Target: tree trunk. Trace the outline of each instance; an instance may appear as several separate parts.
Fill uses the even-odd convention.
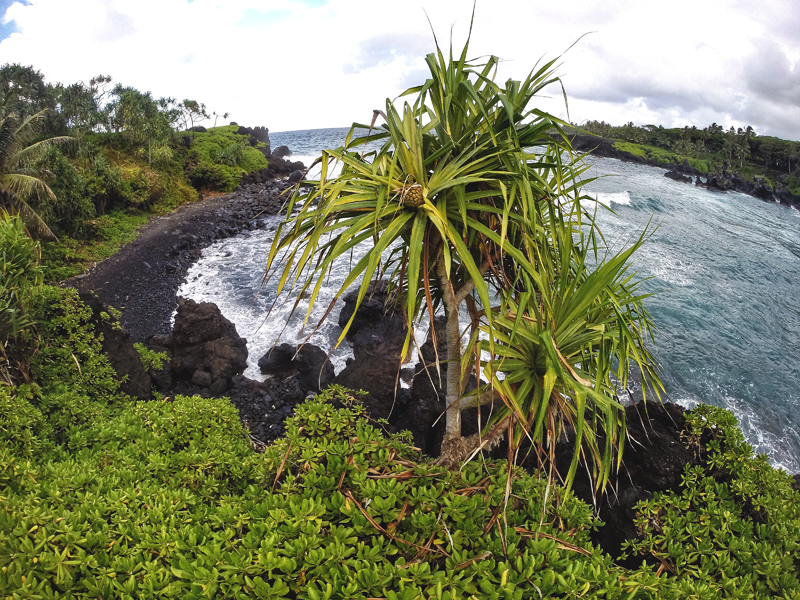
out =
[[[446,423],[443,447],[445,442],[461,437],[460,401],[462,392],[461,385],[461,346],[458,304],[452,284],[447,276],[443,254],[439,254],[436,266],[436,270],[440,287],[443,292],[443,302],[445,310],[446,323],[447,357],[446,404]]]

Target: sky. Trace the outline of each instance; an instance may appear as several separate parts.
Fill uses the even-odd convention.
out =
[[[434,33],[445,51],[451,40],[459,52],[468,36],[473,0],[438,0],[389,2],[369,0],[0,0],[0,62],[35,66],[49,82],[71,83],[107,73],[117,82],[155,95],[195,100],[245,126],[267,126],[272,132],[348,126],[353,122],[370,122],[373,109],[384,109],[386,100],[427,79],[425,55],[435,50]],[[469,56],[498,55],[502,60],[496,80],[523,79],[538,62],[556,59],[569,104],[565,105],[560,87],[550,88],[537,106],[577,124],[593,119],[620,125],[625,123],[704,127],[714,121],[726,128],[751,126],[760,134],[800,140],[800,2],[777,0],[704,0],[660,2],[653,0],[477,0]]]

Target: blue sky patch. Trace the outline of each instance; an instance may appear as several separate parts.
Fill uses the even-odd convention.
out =
[[[11,34],[19,31],[14,20],[4,24],[4,21],[5,14],[8,8],[17,1],[19,1],[23,4],[29,4],[28,0],[0,0],[0,41],[8,38]]]

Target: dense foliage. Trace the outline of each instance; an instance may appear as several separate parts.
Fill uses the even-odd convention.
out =
[[[260,142],[254,147],[250,145],[247,137],[235,134],[239,127],[232,125],[212,129],[206,132],[196,132],[192,134],[193,141],[187,154],[187,175],[194,186],[230,191],[236,187],[244,174],[266,168],[268,164],[264,154],[258,149],[266,146]]]
[[[687,441],[707,453],[702,472],[689,470],[680,494],[658,496],[640,506],[643,537],[628,550],[649,559],[635,570],[624,569],[588,539],[592,528],[600,526],[588,506],[542,480],[501,463],[474,461],[459,472],[442,469],[408,445],[406,436],[386,436],[342,388],[332,388],[301,405],[287,424],[287,437],[257,454],[232,405],[225,399],[184,398],[136,403],[118,392],[118,382],[89,323],[89,312],[71,290],[46,287],[36,306],[41,353],[33,361],[34,384],[0,387],[0,596],[12,598],[366,598],[419,599],[563,597],[645,598],[798,598],[799,495],[790,489],[788,476],[769,467],[763,457],[753,458],[728,412],[702,408],[691,417]]]
[[[42,74],[31,67],[5,65],[0,68],[0,205],[23,215],[33,234],[42,239],[59,239],[60,244],[46,244],[43,249],[47,280],[54,281],[78,274],[93,262],[104,259],[135,236],[135,230],[154,214],[161,214],[198,198],[198,190],[217,192],[233,191],[244,174],[267,167],[265,145],[237,132],[238,126],[215,127],[205,132],[184,131],[209,116],[204,105],[192,100],[177,101],[171,98],[153,98],[151,93],[120,85],[111,86],[111,78],[103,75],[68,86],[46,83]],[[18,174],[38,176],[35,185]]]

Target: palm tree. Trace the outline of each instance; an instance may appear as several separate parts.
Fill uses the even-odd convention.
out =
[[[55,195],[43,180],[49,173],[35,165],[50,147],[75,142],[74,138],[67,136],[54,137],[34,143],[29,143],[41,132],[48,112],[44,110],[23,119],[19,118],[15,112],[6,112],[4,106],[0,106],[0,205],[10,213],[20,215],[28,227],[37,237],[47,240],[56,240],[56,236],[29,203],[32,198],[41,198],[45,196],[56,201]]]
[[[598,449],[595,431],[602,428],[609,448],[619,440],[625,417],[612,380],[625,384],[631,362],[656,381],[653,359],[643,344],[652,324],[626,272],[628,258],[643,240],[625,252],[603,261],[603,241],[592,215],[581,208],[581,177],[586,168],[577,160],[561,127],[568,124],[530,105],[537,93],[554,82],[553,60],[532,72],[524,81],[508,80],[503,88],[493,81],[499,59],[493,55],[481,63],[467,60],[468,42],[459,56],[446,58],[437,45],[437,52],[426,57],[431,78],[401,95],[416,97],[400,107],[388,99],[384,111],[375,111],[371,125],[354,124],[342,147],[322,152],[320,180],[311,181],[311,191],[295,191],[270,250],[265,277],[279,276],[278,295],[287,288],[310,300],[306,321],[332,265],[365,240],[373,244],[343,282],[336,297],[361,279],[357,301],[360,305],[373,278],[387,275],[410,323],[417,323],[441,308],[445,313],[447,342],[446,431],[442,449],[443,462],[453,466],[508,430],[512,444],[527,436],[546,446],[568,425],[577,432],[577,446],[587,445],[604,482],[611,465],[611,451]],[[496,408],[487,429],[471,439],[461,438],[461,410],[493,401]],[[465,349],[458,319],[465,309],[473,322]],[[471,374],[482,375],[485,383],[470,395],[464,391]],[[380,149],[364,155],[362,143],[382,142]],[[339,177],[327,176],[335,160],[343,165]],[[411,327],[401,354],[406,355],[412,342]],[[385,121],[378,132],[373,131],[379,114]],[[522,345],[529,349],[524,357],[513,353]],[[370,129],[368,136],[356,137],[358,128]],[[350,320],[339,338],[341,342],[354,319]]]

